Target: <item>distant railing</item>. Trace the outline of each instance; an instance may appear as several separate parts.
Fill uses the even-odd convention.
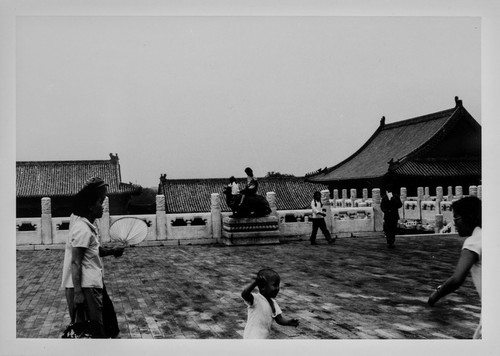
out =
[[[222,219],[231,213],[221,211],[221,201],[218,193],[213,193],[211,199],[211,211],[199,213],[167,214],[165,210],[165,198],[161,194],[156,197],[156,214],[109,216],[109,199],[105,198],[103,217],[97,223],[103,243],[111,243],[109,229],[114,222],[124,217],[134,217],[145,221],[148,227],[147,237],[141,245],[156,244],[176,245],[183,244],[208,244],[220,242],[222,227]],[[380,189],[374,187],[369,198],[367,189],[363,189],[363,197],[357,197],[355,189],[350,190],[350,196],[344,188],[341,195],[334,189],[332,198],[328,190],[321,191],[322,202],[326,210],[326,224],[333,236],[351,236],[382,232],[383,214],[380,209],[381,195]],[[448,194],[444,196],[442,187],[436,187],[436,195],[431,196],[428,188],[419,188],[417,197],[407,197],[405,188],[401,188],[400,194],[403,205],[400,211],[399,227],[402,229],[415,230],[432,233],[438,233],[448,224],[451,232],[455,231],[452,225],[453,219],[451,208],[451,202],[464,196],[462,187],[456,187],[454,193],[452,187],[448,187]],[[51,217],[51,198],[42,198],[42,216],[38,218],[16,218],[16,245],[20,248],[35,248],[62,247],[68,238],[70,217]],[[276,210],[276,197],[274,192],[267,192],[266,197],[274,215],[278,217],[280,239],[284,240],[288,239],[308,237],[312,229],[311,209]],[[481,198],[482,186],[470,186],[468,194]]]

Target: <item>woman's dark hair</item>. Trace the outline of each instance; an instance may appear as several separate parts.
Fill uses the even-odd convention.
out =
[[[461,217],[463,222],[469,225],[475,227],[477,226],[482,227],[482,214],[481,201],[478,197],[474,196],[467,196],[453,202],[452,205],[453,212],[457,215]]]
[[[236,181],[235,177],[233,176],[232,175],[229,179],[229,182],[232,183]]]
[[[251,168],[247,167],[245,170],[245,172],[248,176],[253,177],[253,170]]]
[[[314,205],[317,206],[317,205],[316,201],[317,203],[316,197],[319,196],[320,205],[322,206],[321,197],[321,192],[319,191],[315,191],[313,194],[314,201]]]
[[[72,213],[79,216],[84,217],[88,216],[89,210],[89,206],[95,204],[101,196],[102,192],[102,188],[100,187],[96,188],[91,186],[87,186],[82,189],[73,197],[72,208]]]

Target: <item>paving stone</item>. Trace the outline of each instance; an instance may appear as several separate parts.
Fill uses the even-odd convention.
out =
[[[116,309],[122,339],[242,339],[247,313],[246,307],[240,295],[241,291],[260,268],[271,267],[281,274],[281,290],[277,300],[285,316],[299,319],[300,325],[296,328],[273,324],[272,339],[471,339],[481,313],[480,300],[469,276],[460,289],[440,301],[431,309],[427,304],[427,299],[433,288],[444,281],[453,272],[463,238],[418,236],[397,238],[397,249],[387,250],[384,237],[339,238],[335,245],[310,246],[307,240],[297,240],[276,245],[263,246],[181,245],[172,246],[167,244],[128,248],[121,258],[104,258],[106,286]],[[16,334],[17,338],[59,338],[69,320],[64,292],[60,287],[64,251],[55,249],[45,250],[23,249],[16,252],[17,263]]]

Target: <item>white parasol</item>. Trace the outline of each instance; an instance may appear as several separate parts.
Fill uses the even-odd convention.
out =
[[[132,245],[136,245],[143,241],[146,237],[148,232],[148,226],[145,221],[138,218],[127,217],[116,220],[111,226],[109,231],[111,240],[120,242],[127,246]]]

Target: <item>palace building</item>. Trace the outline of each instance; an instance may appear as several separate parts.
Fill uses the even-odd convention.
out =
[[[481,127],[463,106],[462,101],[455,97],[455,107],[442,111],[387,124],[384,116],[380,121],[380,125],[369,139],[353,154],[336,165],[307,174],[306,181],[325,185],[330,190],[373,188],[381,187],[390,182],[396,187],[406,187],[409,195],[416,195],[417,187],[437,187],[481,185]]]
[[[70,216],[72,198],[83,186],[87,179],[96,176],[100,177],[109,185],[107,195],[109,199],[110,214],[127,214],[127,204],[131,196],[140,192],[142,188],[134,184],[121,182],[121,175],[118,155],[110,154],[110,160],[50,161],[16,161],[16,217],[39,217],[41,213],[41,198],[47,197],[52,199],[52,216]]]

